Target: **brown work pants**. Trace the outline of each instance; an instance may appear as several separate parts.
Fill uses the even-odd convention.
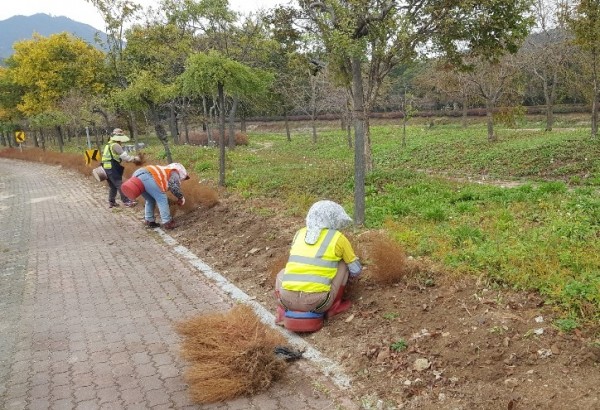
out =
[[[346,285],[349,273],[346,263],[340,260],[336,274],[332,282],[330,292],[318,292],[314,293],[285,290],[281,288],[284,269],[279,272],[276,279],[276,292],[279,296],[279,299],[283,306],[290,310],[306,312],[312,311],[315,312],[326,312],[332,305],[341,287]]]

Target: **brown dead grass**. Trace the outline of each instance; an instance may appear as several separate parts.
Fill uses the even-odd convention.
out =
[[[407,277],[418,273],[421,269],[419,263],[415,260],[408,257],[403,247],[384,234],[377,232],[370,232],[361,236],[357,248],[357,253],[361,253],[366,255],[366,259],[365,264],[368,265],[368,277],[375,283],[382,285],[387,285],[399,282]]]
[[[265,390],[276,380],[282,376],[286,367],[286,362],[275,357],[274,348],[286,343],[282,335],[262,323],[250,307],[243,305],[237,305],[227,312],[207,314],[178,323],[176,329],[183,339],[181,346],[181,354],[191,364],[184,377],[189,385],[192,398],[196,403],[210,403],[232,399],[244,395],[252,395]]]
[[[36,162],[52,165],[58,165],[75,171],[87,177],[91,175],[92,170],[99,165],[99,162],[93,162],[87,166],[84,155],[51,151],[47,151],[37,148],[27,148],[22,151],[15,148],[0,150],[0,157]],[[188,212],[193,210],[199,206],[210,208],[214,206],[219,202],[219,198],[217,190],[207,184],[203,183],[194,175],[190,175],[190,179],[182,183],[182,190],[186,199],[186,204],[182,207],[174,205],[171,206],[172,215],[178,212]],[[125,170],[123,177],[124,180],[130,177],[137,168],[144,165],[147,160],[142,152],[140,155],[142,164],[137,165],[130,163],[124,163]]]

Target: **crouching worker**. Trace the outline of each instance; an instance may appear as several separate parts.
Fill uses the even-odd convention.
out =
[[[287,326],[287,318],[291,312],[310,312],[330,317],[348,310],[351,306],[351,302],[342,300],[345,287],[349,278],[357,278],[362,271],[362,267],[348,239],[339,231],[353,222],[341,205],[324,199],[312,205],[307,214],[306,225],[297,232],[293,240],[288,261],[284,269],[277,274],[275,292],[280,304],[277,309],[276,322]]]
[[[179,163],[172,163],[166,166],[161,166],[157,165],[141,167],[134,172],[131,178],[123,184],[123,190],[127,195],[136,197],[141,194],[145,200],[145,226],[149,228],[159,227],[160,225],[155,222],[155,208],[158,207],[163,229],[172,229],[176,227],[175,221],[171,218],[167,192],[170,191],[177,199],[177,204],[183,206],[185,202],[185,198],[181,190],[181,182],[190,178],[184,166]]]

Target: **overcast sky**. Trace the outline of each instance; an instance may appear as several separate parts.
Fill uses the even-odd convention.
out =
[[[4,20],[16,15],[23,15],[27,16],[39,13],[49,14],[53,16],[66,16],[76,21],[88,24],[101,31],[104,27],[103,19],[94,7],[85,0],[3,0],[0,9],[0,20]],[[289,0],[229,0],[230,7],[236,11],[246,13],[262,8],[266,9],[278,4],[287,4]],[[132,0],[145,7],[150,6],[157,6],[161,0]]]

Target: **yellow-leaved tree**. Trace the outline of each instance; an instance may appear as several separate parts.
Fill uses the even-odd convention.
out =
[[[105,86],[104,75],[104,53],[82,40],[67,33],[60,33],[46,37],[36,34],[30,39],[17,42],[13,45],[15,52],[8,60],[8,66],[12,81],[23,89],[21,100],[16,107],[26,116],[30,117],[48,111],[56,109],[58,102],[70,92],[76,90],[91,96],[102,92]]]

